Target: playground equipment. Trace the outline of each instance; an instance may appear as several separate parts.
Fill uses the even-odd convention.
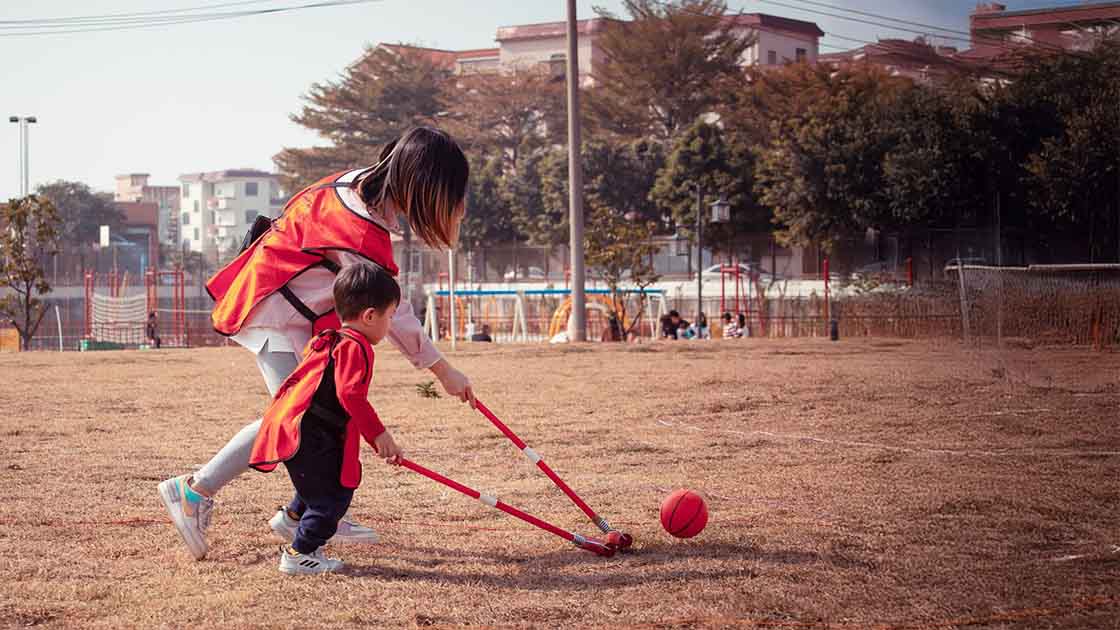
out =
[[[454,291],[455,333],[459,339],[468,337],[468,322],[475,322],[477,333],[483,324],[489,324],[496,339],[518,342],[547,341],[566,328],[571,309],[570,291],[566,289],[536,289],[532,290],[458,290]],[[433,339],[449,338],[452,303],[450,290],[436,290],[428,295],[423,325],[426,333]],[[664,292],[657,289],[647,289],[646,313],[648,317],[650,336],[657,336],[657,318],[666,311]],[[613,306],[610,301],[610,290],[590,289],[584,292],[589,296],[587,307],[602,314],[604,323]],[[625,295],[630,296],[637,294],[637,290],[625,290]],[[629,326],[629,320],[623,324]]]
[[[85,299],[85,324],[83,338],[85,348],[137,346],[146,342],[146,325],[149,313],[157,313],[162,344],[166,346],[187,346],[187,338],[185,284],[183,271],[179,269],[171,271],[148,270],[145,274],[144,292],[129,292],[129,272],[100,274],[87,272],[84,279]],[[170,280],[170,308],[160,308],[160,290],[165,278]],[[102,278],[107,292],[99,292],[99,282]]]

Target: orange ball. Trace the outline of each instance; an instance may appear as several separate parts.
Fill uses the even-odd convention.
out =
[[[669,495],[661,504],[660,517],[663,528],[671,535],[678,538],[691,538],[700,533],[706,526],[708,519],[708,510],[705,500],[697,493],[688,489],[678,489]]]

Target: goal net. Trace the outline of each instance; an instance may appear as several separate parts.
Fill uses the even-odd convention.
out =
[[[145,294],[141,293],[129,296],[115,297],[93,292],[90,328],[90,335],[94,341],[107,342],[129,345],[138,345],[145,342],[145,328],[148,302]]]
[[[1011,339],[1030,344],[1060,343],[1100,347],[1120,344],[1120,264],[1086,264],[1082,265],[1032,265],[1028,267],[998,267],[963,265],[952,274],[958,287],[962,325],[966,342],[982,346],[988,343],[999,345]]]

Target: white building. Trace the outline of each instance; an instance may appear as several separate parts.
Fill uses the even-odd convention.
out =
[[[815,23],[766,14],[755,13],[730,16],[725,19],[733,20],[742,32],[756,37],[754,44],[745,51],[743,59],[744,65],[761,65],[770,66],[801,62],[816,64],[819,54],[819,39],[825,34]]]
[[[285,201],[276,174],[250,169],[235,169],[220,171],[181,175],[178,180],[182,183],[180,203],[179,224],[182,245],[193,251],[204,252],[227,252],[239,246],[246,232],[257,216],[264,215],[274,218],[279,215]]]

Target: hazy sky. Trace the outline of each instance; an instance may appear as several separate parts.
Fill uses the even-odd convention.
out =
[[[181,173],[248,167],[273,170],[271,157],[284,146],[308,146],[319,142],[315,135],[288,121],[310,83],[332,78],[370,43],[400,41],[450,49],[491,47],[497,26],[564,20],[564,0],[394,0],[273,15],[135,30],[14,37],[5,20],[42,19],[215,5],[219,0],[3,0],[0,4],[0,125],[0,200],[17,195],[17,126],[6,122],[9,115],[36,115],[40,122],[31,127],[31,186],[57,179],[81,180],[100,190],[112,190],[114,174],[148,171],[154,184],[176,184]],[[822,42],[845,47],[861,45],[836,36],[873,40],[877,37],[915,37],[912,33],[811,13],[826,10],[797,0],[730,0],[729,8],[813,20],[829,35]],[[824,0],[829,4],[965,31],[975,0]],[[617,11],[622,0],[579,0],[580,17],[591,17],[593,4]],[[1014,9],[1073,3],[1069,0],[1005,0]],[[301,5],[309,0],[264,0],[253,7]],[[779,6],[775,2],[806,8],[801,10]],[[944,41],[964,47],[965,42]]]

